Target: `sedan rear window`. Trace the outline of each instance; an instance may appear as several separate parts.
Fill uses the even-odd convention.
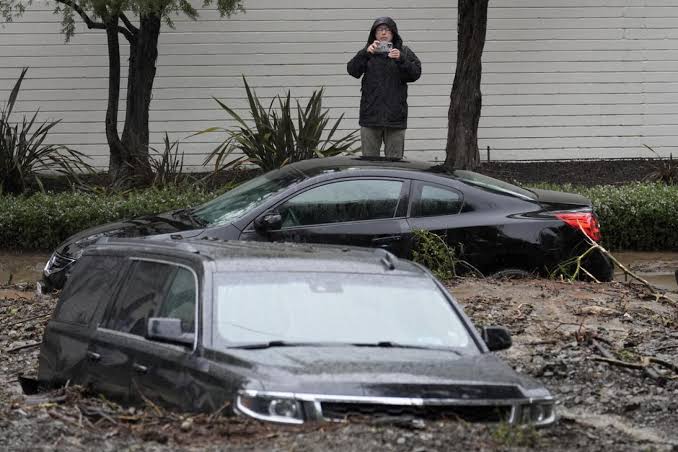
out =
[[[471,185],[497,192],[504,193],[531,200],[535,200],[537,199],[534,193],[515,185],[477,173],[471,171],[457,170],[453,173],[458,179]]]
[[[215,345],[224,347],[263,343],[272,341],[350,344],[374,344],[386,342],[415,346],[452,348],[472,353],[478,351],[464,324],[441,291],[432,280],[416,277],[322,273],[300,273],[276,272],[263,275],[240,273],[220,273],[215,276],[214,317]]]

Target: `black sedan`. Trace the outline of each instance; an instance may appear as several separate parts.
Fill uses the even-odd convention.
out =
[[[56,249],[45,268],[43,280],[46,288],[61,288],[71,264],[78,259],[84,249],[102,236],[134,237],[151,235],[193,237],[211,236],[231,240],[280,241],[323,243],[383,248],[401,257],[411,257],[414,229],[428,230],[444,236],[450,246],[457,250],[460,258],[485,275],[515,272],[549,274],[563,262],[586,251],[589,246],[585,237],[597,241],[601,238],[598,222],[589,200],[579,195],[545,190],[529,190],[470,171],[443,172],[438,166],[420,162],[377,160],[346,157],[338,157],[298,162],[255,178],[199,207],[132,219],[87,229],[69,238]],[[609,260],[597,251],[588,255],[584,267],[598,280],[607,281],[612,278],[613,268]]]
[[[377,416],[551,425],[555,420],[554,401],[548,390],[531,378],[516,373],[490,351],[508,348],[512,341],[506,328],[487,327],[478,332],[449,293],[426,269],[382,250],[302,244],[276,244],[212,240],[185,240],[105,239],[88,248],[73,268],[44,335],[39,358],[38,387],[81,384],[126,404],[149,400],[165,406],[200,412],[225,411],[262,420],[289,424]]]

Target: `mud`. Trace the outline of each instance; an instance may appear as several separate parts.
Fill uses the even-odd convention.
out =
[[[152,405],[140,408],[121,407],[75,388],[29,397],[22,396],[18,388],[18,374],[35,375],[39,340],[56,301],[51,297],[36,297],[32,284],[0,287],[0,450],[163,450],[328,450],[355,451],[378,450],[439,451],[453,449],[486,450],[678,450],[678,367],[666,367],[678,364],[678,304],[659,301],[640,285],[614,282],[609,284],[569,283],[547,280],[512,280],[459,279],[448,285],[477,325],[501,324],[507,326],[514,336],[514,346],[501,354],[512,366],[543,381],[559,400],[560,421],[552,428],[540,430],[443,422],[427,424],[358,422],[347,424],[321,424],[298,428],[282,427],[218,415],[196,415],[164,411]],[[598,359],[606,356],[641,368],[624,368]],[[657,365],[649,359],[660,360],[667,365]],[[678,300],[678,293],[668,294]]]

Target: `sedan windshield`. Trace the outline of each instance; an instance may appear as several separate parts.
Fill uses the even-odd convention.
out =
[[[302,180],[307,176],[288,168],[283,168],[257,177],[237,187],[193,210],[192,215],[196,216],[204,224],[210,226],[224,224],[236,220],[252,209],[263,203],[266,199],[293,184]]]
[[[331,344],[410,346],[454,349],[461,352],[474,353],[478,351],[464,324],[439,288],[429,278],[398,276],[322,273],[267,272],[262,274],[242,273],[220,273],[215,275],[214,295],[214,344],[219,347],[253,346],[270,343]]]

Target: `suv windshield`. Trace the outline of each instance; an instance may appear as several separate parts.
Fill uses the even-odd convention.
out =
[[[291,185],[305,179],[304,175],[292,169],[284,168],[264,174],[244,183],[209,202],[193,210],[192,214],[209,226],[224,224],[235,220],[262,203],[268,198]]]
[[[458,179],[469,184],[494,191],[514,195],[526,199],[533,200],[537,199],[534,193],[515,185],[477,173],[471,171],[457,170],[453,173]]]
[[[405,346],[452,348],[459,352],[478,353],[477,348],[464,324],[445,296],[431,279],[420,277],[324,273],[267,272],[259,274],[243,273],[219,273],[214,276],[214,344],[218,347],[232,347],[282,341],[289,343],[357,344],[368,345],[388,342]]]

